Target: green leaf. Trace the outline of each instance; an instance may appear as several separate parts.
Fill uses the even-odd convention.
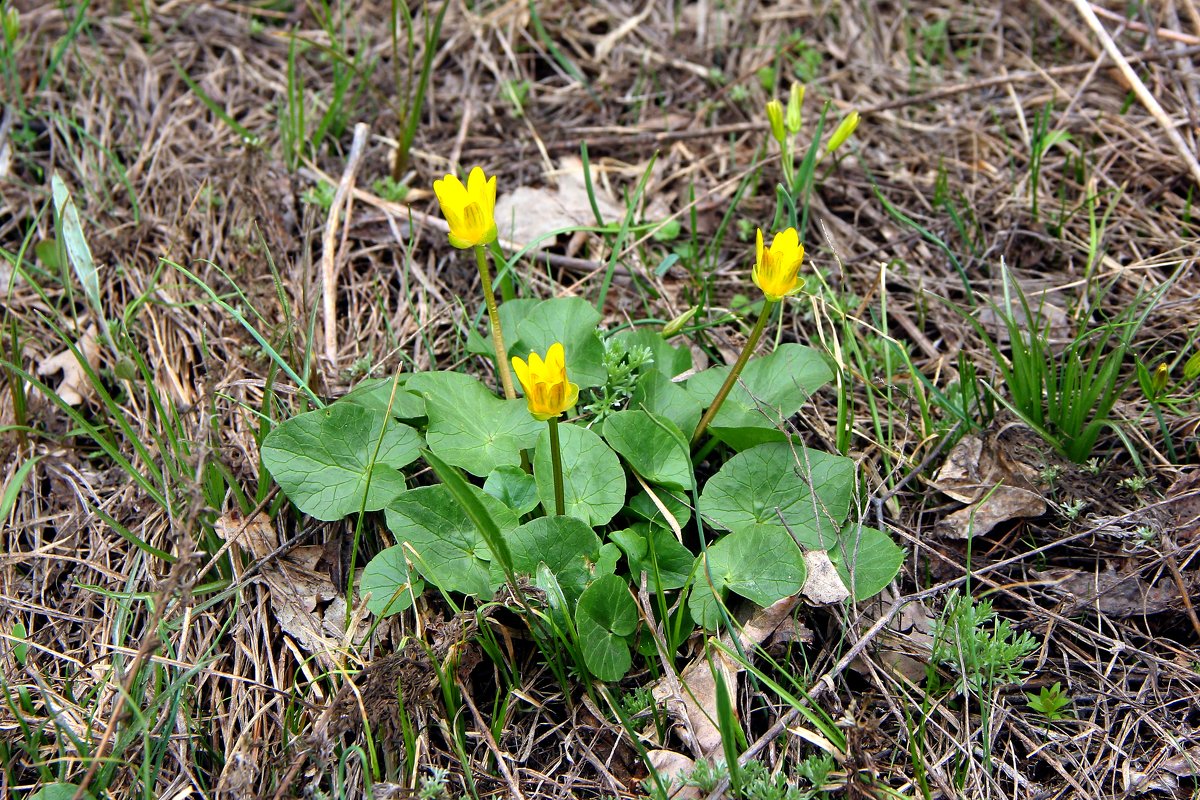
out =
[[[657,506],[644,490],[633,497],[627,505],[626,510],[634,516],[658,526],[669,529],[670,526]],[[671,514],[681,528],[687,525],[691,518],[692,511],[687,503],[678,499],[668,491],[658,489],[655,494],[659,500]]]
[[[693,488],[694,480],[688,444],[679,428],[670,420],[637,410],[627,410],[611,414],[605,421],[603,428],[604,437],[612,448],[640,475],[650,481],[680,491],[687,491]]]
[[[479,477],[484,477],[501,465],[520,465],[520,450],[531,448],[545,425],[530,416],[525,401],[517,399],[509,401],[498,397],[477,380],[464,374],[451,372],[414,373],[409,377],[406,386],[424,397],[429,422],[425,437],[431,450],[447,462]]]
[[[509,352],[527,360],[529,352],[535,352],[544,357],[552,344],[559,341],[564,347],[568,379],[583,388],[602,386],[608,377],[603,360],[604,348],[597,332],[601,317],[594,307],[584,299],[576,297],[546,299],[537,305],[517,326],[520,341]]]
[[[750,360],[710,425],[712,434],[736,449],[745,449],[758,443],[785,438],[777,429],[807,402],[810,396],[834,377],[824,356],[814,349],[794,343],[784,343],[767,356]],[[729,372],[729,366],[718,366],[697,373],[687,381],[687,390],[704,407],[710,404]]]
[[[379,617],[387,617],[401,612],[411,606],[413,597],[424,592],[424,583],[409,572],[404,545],[397,545],[381,551],[364,568],[358,587],[361,596],[371,595],[366,603],[368,610]]]
[[[33,794],[29,796],[28,800],[73,800],[78,790],[77,785],[63,782],[58,782],[45,786]],[[95,796],[90,791],[84,790],[81,795],[82,800],[95,800]]]
[[[896,577],[905,558],[904,550],[896,545],[890,536],[880,530],[851,523],[842,531],[835,546],[829,549],[828,554],[844,583],[852,590],[855,600],[867,599],[879,593]]]
[[[501,303],[498,310],[504,340],[509,350],[508,356],[517,355],[526,356],[512,348],[518,341],[518,325],[535,308],[543,301],[537,298],[518,298]],[[473,329],[468,333],[466,346],[469,352],[493,358],[495,354],[489,323],[487,337],[483,336]],[[482,314],[486,324],[488,318],[485,310]]]
[[[629,572],[635,583],[640,585],[640,576],[644,571],[647,576],[647,587],[650,592],[682,588],[687,583],[696,560],[694,555],[676,539],[672,533],[663,528],[649,525],[638,525],[627,529],[610,533],[608,537],[623,550],[629,564]]]
[[[24,624],[20,622],[16,622],[12,629],[12,637],[18,642],[13,645],[12,650],[13,656],[21,667],[25,666],[27,658],[28,646],[24,641],[29,635]]]
[[[692,369],[692,354],[688,347],[679,347],[669,344],[658,330],[641,327],[633,329],[627,329],[614,334],[613,338],[625,345],[627,349],[634,346],[645,346],[651,350],[654,359],[653,366],[668,379]]]
[[[394,497],[405,490],[404,477],[398,470],[418,458],[421,443],[418,433],[406,425],[388,419],[384,432],[385,414],[358,405],[341,402],[299,415],[280,424],[265,438],[261,450],[262,461],[283,491],[301,512],[323,521],[335,521],[360,510],[373,511],[381,509]]]
[[[788,527],[805,549],[830,549],[836,541],[841,526],[849,511],[854,486],[855,466],[851,459],[801,447],[792,447],[786,443],[766,443],[734,455],[707,483],[700,497],[700,512],[715,525],[734,531],[758,529],[787,533]]]
[[[591,525],[598,526],[607,523],[623,507],[626,490],[625,474],[616,455],[597,434],[586,428],[570,424],[559,424],[564,491],[564,508],[566,515],[578,518]],[[544,427],[537,441],[534,458],[534,474],[542,503],[548,514],[554,511],[553,469],[548,428]]]
[[[700,420],[703,410],[701,403],[684,388],[683,384],[674,382],[656,368],[647,371],[638,379],[629,407],[641,409],[671,420],[679,429],[690,435]]]
[[[493,564],[503,575],[503,580],[508,580],[513,591],[520,591],[516,585],[512,555],[494,517],[490,514],[477,489],[466,481],[458,470],[444,462],[428,449],[420,451],[423,457],[473,523],[488,545],[493,556]]]
[[[755,527],[728,534],[707,548],[709,571],[712,577],[712,588],[708,584],[702,554],[697,564],[692,592],[689,598],[689,607],[696,622],[708,629],[715,629],[720,619],[713,588],[722,598],[726,591],[731,591],[763,607],[800,592],[805,580],[806,568],[802,550],[785,530]]]
[[[342,397],[338,402],[351,403],[382,412],[387,411],[392,394],[393,378],[375,378],[361,381],[354,389]],[[391,404],[391,413],[395,418],[403,420],[416,420],[426,416],[425,402],[421,396],[405,389],[403,377]]]
[[[632,663],[627,637],[636,630],[638,620],[637,609],[624,580],[614,575],[607,575],[596,579],[580,596],[576,609],[576,625],[586,666],[595,677],[603,681],[618,681],[625,675]]]
[[[567,516],[549,516],[536,519],[515,528],[508,537],[514,568],[517,573],[532,575],[536,574],[538,565],[544,563],[556,577],[564,592],[571,597],[577,597],[592,577],[592,567],[600,558],[600,540],[594,531],[581,520]]]
[[[22,461],[6,486],[0,499],[0,520],[7,520],[15,505],[18,497],[33,468],[43,456],[37,455]]]
[[[77,208],[66,185],[55,171],[51,178],[52,190],[55,212],[61,223],[61,232],[68,258],[74,270],[86,297],[93,310],[104,323],[104,309],[101,303],[98,273],[92,254],[84,233]]]
[[[413,489],[394,499],[385,510],[388,526],[397,539],[411,546],[410,556],[422,574],[431,582],[444,590],[482,597],[490,597],[498,583],[492,583],[490,565],[492,554],[487,541],[474,522],[444,484]],[[471,489],[502,536],[517,526],[516,514],[500,502],[472,485]]]
[[[540,499],[534,477],[518,466],[501,466],[491,472],[484,483],[483,491],[499,500],[522,516],[530,512],[539,504]]]

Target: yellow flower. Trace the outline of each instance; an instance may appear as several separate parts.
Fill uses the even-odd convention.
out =
[[[784,122],[784,110],[782,104],[776,99],[772,99],[766,105],[766,111],[772,135],[778,143],[782,146],[786,140],[786,136]]]
[[[488,244],[497,238],[497,227],[494,216],[496,189],[496,177],[486,178],[482,169],[477,166],[470,171],[466,187],[456,175],[447,174],[445,178],[434,182],[434,189],[442,211],[449,225],[449,241],[454,247],[462,249]]]
[[[511,357],[512,365],[525,393],[529,411],[536,419],[544,421],[557,417],[575,405],[579,395],[579,387],[567,380],[564,350],[561,343],[554,343],[548,350],[545,361],[536,353],[530,353],[528,364],[519,357]]]
[[[801,290],[805,280],[797,275],[803,259],[804,249],[800,243],[795,228],[789,228],[775,235],[769,249],[765,248],[761,229],[757,231],[756,252],[756,262],[752,275],[755,284],[761,289],[768,300],[777,301]]]

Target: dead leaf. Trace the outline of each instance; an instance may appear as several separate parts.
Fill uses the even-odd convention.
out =
[[[1035,577],[1046,582],[1049,589],[1064,596],[1068,604],[1062,613],[1066,614],[1095,611],[1117,618],[1159,613],[1176,608],[1179,600],[1178,586],[1170,579],[1165,578],[1155,585],[1148,584],[1137,572],[1131,571],[1123,574],[1111,568],[1098,573],[1068,568],[1057,568],[1041,572],[1031,571]]]
[[[37,367],[37,375],[42,376],[52,375],[61,371],[63,377],[55,391],[58,396],[70,406],[79,406],[94,391],[86,371],[72,350],[68,348],[43,360]],[[100,349],[96,338],[97,328],[93,323],[86,330],[81,338],[76,343],[76,348],[93,371],[99,368]]]
[[[669,750],[657,749],[648,751],[647,758],[650,768],[654,770],[666,784],[669,796],[675,800],[695,800],[703,795],[697,786],[684,784],[695,768],[695,761],[683,754]]]
[[[932,624],[927,610],[919,600],[907,604],[896,613],[875,641],[873,656],[883,667],[915,684],[925,681],[927,668],[932,650]],[[892,587],[887,587],[878,599],[859,606],[865,624],[874,622],[897,599]],[[862,674],[869,674],[869,669],[857,660],[851,667]]]
[[[801,594],[814,605],[827,605],[842,602],[850,596],[850,592],[829,557],[826,550],[814,550],[804,553],[807,570],[807,575]]]
[[[1028,490],[1009,486],[997,486],[991,493],[976,503],[949,515],[939,523],[938,532],[948,537],[964,539],[988,534],[998,525],[1016,519],[1039,517],[1046,512],[1046,504],[1042,495]]]
[[[1200,775],[1200,746],[1192,746],[1165,759],[1159,764],[1160,768],[1180,777],[1195,777]]]
[[[936,475],[933,483],[937,490],[968,506],[949,515],[938,524],[937,531],[944,536],[963,539],[986,534],[1002,523],[1016,519],[1036,517],[1046,513],[1046,502],[1036,483],[1038,476],[1034,465],[1040,457],[1038,446],[1029,439],[1031,433],[1024,425],[1011,424],[983,434],[966,436],[955,446]]]
[[[346,644],[345,626],[347,607],[341,592],[330,580],[327,574],[316,570],[324,555],[324,546],[300,546],[273,559],[266,560],[259,573],[270,589],[272,608],[280,628],[294,640],[301,649],[316,656],[326,667],[333,668],[339,662],[338,654]],[[270,517],[262,513],[248,521],[233,513],[227,513],[214,524],[219,536],[251,551],[258,561],[264,561],[280,544]],[[369,629],[363,620],[365,606],[360,606],[352,620],[356,641],[361,641]]]
[[[1174,530],[1174,537],[1177,543],[1181,545],[1192,540],[1200,531],[1200,469],[1193,469],[1178,478],[1167,492],[1166,497],[1171,526]]]
[[[676,721],[680,734],[698,757],[709,758],[722,754],[722,741],[717,722],[716,689],[715,670],[720,669],[731,698],[737,696],[737,679],[742,668],[719,649],[712,648],[700,654],[685,667],[679,678],[682,688],[682,697],[675,696],[671,682],[666,678],[660,679],[653,689],[653,696]],[[745,623],[739,637],[743,650],[749,655],[757,645],[761,644],[785,621],[790,619],[792,612],[799,601],[799,595],[780,600],[767,608],[756,610]],[[721,641],[732,647],[728,636],[722,636]]]
[[[536,187],[522,186],[497,198],[495,214],[500,237],[524,246],[530,244],[553,231],[569,227],[594,226],[596,222],[587,190],[582,162],[576,157],[565,157],[560,162],[560,170],[556,173],[557,187]],[[604,191],[597,182],[593,182],[594,195],[601,217],[607,222],[619,221],[625,216],[625,207]],[[536,245],[540,249],[553,244],[553,238],[547,238]]]

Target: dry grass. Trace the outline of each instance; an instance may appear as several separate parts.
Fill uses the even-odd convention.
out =
[[[95,364],[112,403],[91,391],[75,419],[48,392],[0,369],[0,470],[7,485],[27,459],[38,458],[0,529],[0,635],[29,630],[26,659],[0,646],[6,701],[0,708],[0,738],[11,760],[0,772],[0,795],[20,797],[57,778],[104,788],[110,797],[360,796],[365,772],[349,745],[374,746],[393,782],[405,748],[395,686],[413,723],[418,777],[445,767],[453,795],[467,791],[448,727],[461,726],[479,793],[553,797],[635,795],[646,772],[627,738],[576,690],[564,694],[507,612],[464,621],[433,596],[333,664],[315,659],[282,629],[265,575],[289,561],[342,587],[353,528],[298,520],[267,488],[257,466],[263,414],[276,420],[302,408],[302,397],[237,321],[164,260],[184,266],[248,317],[321,396],[338,396],[362,375],[462,365],[475,272],[432,223],[431,181],[448,170],[482,163],[503,188],[541,184],[586,140],[602,186],[629,193],[657,152],[647,193],[703,244],[716,241],[709,288],[715,310],[746,289],[748,249],[731,230],[714,239],[744,175],[755,175],[732,219],[768,224],[779,163],[764,147],[762,67],[776,67],[781,95],[793,70],[809,69],[806,131],[828,98],[833,120],[854,107],[864,113],[856,154],[829,168],[813,201],[809,259],[861,322],[881,327],[880,300],[887,295],[888,332],[910,350],[916,368],[941,390],[956,379],[960,353],[992,375],[992,357],[958,314],[935,298],[968,304],[961,277],[935,243],[888,213],[876,192],[955,251],[975,296],[999,299],[1002,257],[1028,291],[1083,319],[1097,319],[1170,282],[1135,338],[1134,351],[1151,368],[1166,358],[1178,381],[1198,319],[1193,179],[1156,122],[1130,94],[1079,17],[1052,4],[735,3],[579,3],[519,3],[450,5],[411,161],[409,208],[380,199],[371,184],[386,175],[402,109],[395,85],[414,65],[393,59],[386,2],[346,4],[340,23],[355,70],[337,129],[294,171],[288,171],[279,119],[288,112],[289,52],[295,37],[311,128],[325,111],[336,76],[315,4],[163,3],[93,3],[83,10],[20,2],[22,44],[14,59],[24,101],[5,105],[0,212],[3,359],[30,373],[95,323],[77,289],[33,253],[54,234],[49,177],[55,171],[72,187],[100,271],[102,301],[127,353],[141,354],[147,372],[128,381],[105,343]],[[895,649],[920,650],[905,630],[877,629],[850,670],[837,665],[881,610],[804,611],[812,639],[777,652],[799,676],[833,675],[819,702],[847,727],[853,748],[837,793],[870,798],[886,785],[912,797],[923,779],[933,797],[1128,797],[1137,783],[1162,797],[1195,790],[1184,754],[1196,745],[1200,625],[1188,599],[1196,584],[1198,415],[1194,386],[1178,385],[1179,404],[1152,409],[1133,381],[1117,407],[1150,481],[1133,492],[1136,465],[1115,435],[1101,438],[1099,475],[1069,464],[1045,492],[1054,503],[1044,517],[1006,524],[971,546],[975,585],[1037,642],[1027,687],[1003,687],[981,721],[979,703],[934,698],[886,667]],[[939,537],[936,526],[954,508],[930,481],[947,452],[902,390],[873,426],[868,395],[884,403],[878,374],[856,374],[853,449],[879,502],[869,506],[911,552],[898,589],[934,610],[968,564],[965,543]],[[1200,104],[1194,3],[1147,5],[1113,37],[1195,150]],[[319,302],[326,211],[303,200],[318,174],[341,176],[355,122],[372,130],[338,242],[337,359],[324,360]],[[679,314],[705,290],[681,265],[657,278],[655,252],[642,242],[623,253],[606,320]],[[594,236],[580,251],[521,268],[534,293],[596,295],[607,254]],[[1074,701],[1073,716],[1048,728],[1021,694],[1061,680]],[[814,446],[833,449],[837,397],[825,392],[799,421]],[[812,748],[778,730],[755,746],[760,759],[785,771]],[[745,690],[740,702],[751,743],[781,717],[768,696]],[[216,535],[242,536],[253,507],[269,512],[267,558]],[[467,702],[449,721],[430,656],[453,668]],[[828,313],[787,315],[783,338],[820,344]],[[1070,134],[1030,170],[1041,111],[1052,130]],[[728,357],[741,341],[726,325],[706,332],[710,357]],[[498,666],[468,633],[486,624],[509,662]],[[251,146],[186,84],[182,72],[259,143]],[[102,437],[166,500],[161,504],[96,442]],[[513,704],[493,723],[503,669],[514,675]],[[1124,605],[1096,581],[1110,572],[1125,581]],[[501,89],[528,82],[520,116]],[[9,274],[20,251],[35,282]],[[1079,499],[1087,505],[1075,520],[1054,509]],[[174,564],[132,545],[132,539],[172,555]],[[1087,197],[1096,197],[1096,229],[1089,229]],[[1144,614],[1144,594],[1163,600]]]

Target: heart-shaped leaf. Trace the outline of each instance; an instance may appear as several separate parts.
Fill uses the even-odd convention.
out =
[[[510,401],[499,398],[473,377],[453,372],[415,373],[408,378],[406,386],[424,397],[429,421],[426,437],[430,449],[449,464],[460,467],[473,475],[484,477],[501,465],[520,465],[520,450],[531,448],[545,425],[530,416],[525,401],[516,399]]]
[[[564,349],[568,379],[583,388],[603,385],[608,377],[604,364],[604,347],[597,332],[601,316],[590,303],[579,297],[564,297],[544,300],[531,310],[518,325],[519,340],[509,352],[525,359],[531,351],[544,356],[553,343],[561,343]]]
[[[626,410],[611,414],[605,421],[603,429],[604,437],[612,448],[640,475],[650,481],[680,491],[690,490],[694,483],[689,447],[681,431],[668,419],[637,410]]]
[[[409,571],[403,544],[385,549],[375,556],[364,569],[358,587],[359,595],[368,596],[367,609],[381,618],[399,613],[411,606],[413,597],[422,593],[424,589],[424,583]]]
[[[323,521],[338,520],[363,508],[368,511],[379,510],[405,489],[404,477],[398,470],[417,458],[421,444],[419,435],[410,427],[386,418],[385,413],[351,403],[338,403],[299,415],[280,424],[265,438],[261,450],[262,461],[283,491],[301,512]]]
[[[531,512],[541,502],[534,477],[518,466],[501,466],[491,472],[484,483],[483,491],[499,500],[521,515]]]
[[[597,434],[586,428],[570,424],[559,424],[564,491],[564,509],[566,515],[576,517],[591,525],[598,526],[607,523],[623,507],[626,490],[625,474],[616,455]],[[548,430],[544,430],[537,441],[534,459],[534,474],[543,506],[549,514],[555,511],[552,463]]]
[[[830,549],[836,540],[842,524],[849,511],[854,485],[854,462],[847,458],[784,443],[767,443],[746,450],[732,457],[706,484],[700,498],[700,512],[713,523],[734,532],[758,528],[786,533],[789,528],[806,549]]]
[[[386,509],[387,525],[397,539],[409,545],[409,557],[428,580],[443,589],[481,597],[489,597],[500,581],[493,581],[491,571],[492,554],[484,538],[466,512],[444,485],[417,488],[400,495]],[[502,534],[518,526],[516,514],[499,501],[475,487],[470,487]]]
[[[642,572],[646,573],[648,591],[653,592],[682,588],[688,582],[696,557],[674,537],[671,532],[661,527],[643,524],[609,534],[609,538],[623,550],[629,564],[629,572],[635,583],[640,585]]]
[[[701,403],[680,383],[674,382],[657,369],[650,369],[638,379],[630,404],[631,408],[644,410],[671,420],[680,430],[690,437],[699,421],[703,411]]]
[[[406,389],[403,379],[398,386],[393,397],[392,388],[394,379],[388,378],[362,380],[354,389],[341,398],[338,402],[355,404],[379,411],[387,411],[391,400],[391,414],[399,420],[416,420],[426,416],[424,398]]]
[[[508,537],[515,571],[522,574],[535,575],[539,564],[545,564],[554,575],[565,593],[570,597],[577,597],[593,576],[593,567],[600,558],[600,540],[590,526],[575,517],[563,516],[549,516],[536,519],[515,528]]]
[[[688,606],[695,620],[706,629],[715,629],[720,619],[716,598],[731,591],[764,607],[800,591],[806,579],[806,566],[802,550],[785,530],[756,527],[728,534],[707,548],[708,569],[706,573],[703,554],[697,565]]]
[[[709,426],[712,434],[736,449],[744,449],[760,442],[785,438],[779,430],[788,418],[802,407],[814,393],[833,378],[833,373],[824,356],[812,348],[794,343],[784,343],[769,355],[750,360]],[[730,371],[728,366],[717,366],[698,373],[687,380],[687,390],[703,406],[708,407]]]
[[[603,681],[618,681],[625,675],[632,663],[627,637],[636,630],[638,618],[636,605],[624,580],[614,575],[604,575],[593,581],[581,595],[576,608],[576,625],[585,664],[595,677]]]
[[[894,579],[903,563],[905,555],[903,549],[896,545],[890,536],[880,530],[851,522],[845,528],[828,554],[846,586],[852,590],[855,601],[867,599],[879,593]]]

